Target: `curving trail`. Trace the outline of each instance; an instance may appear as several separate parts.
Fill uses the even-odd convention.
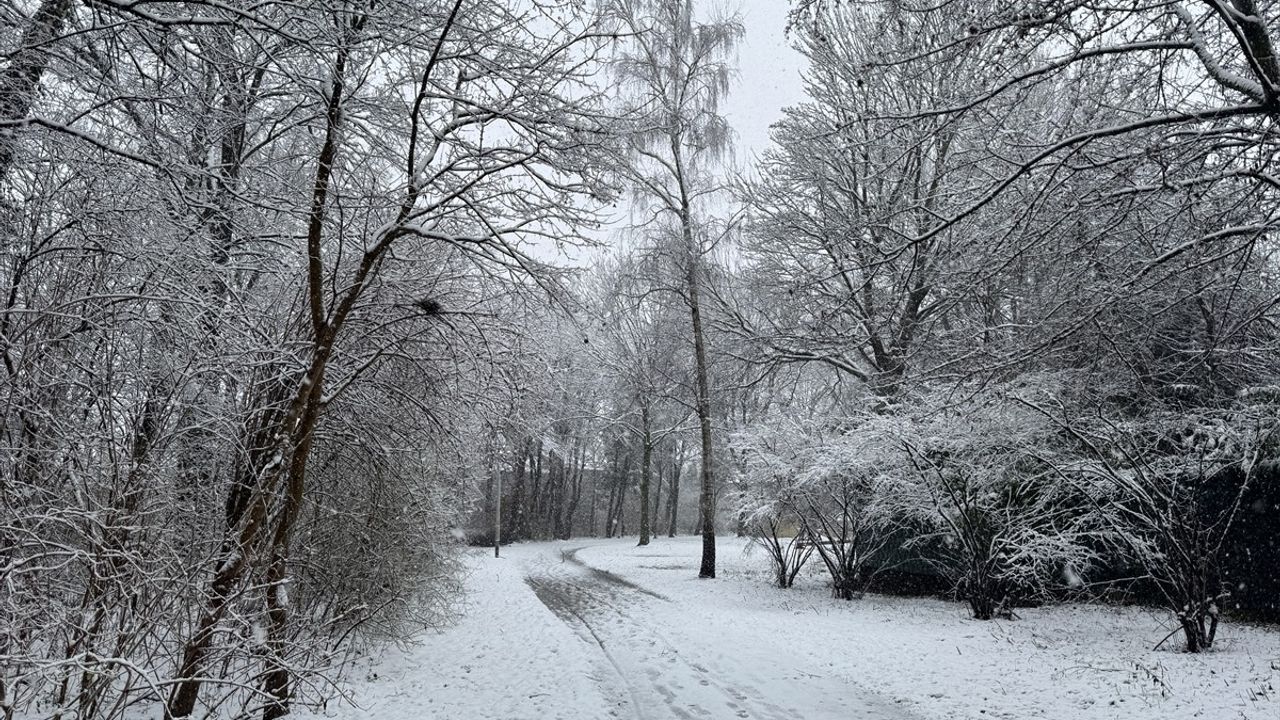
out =
[[[579,555],[593,544],[587,543],[554,548],[525,562],[525,580],[540,601],[592,648],[596,660],[594,678],[613,705],[610,716],[637,720],[747,718],[755,720],[851,720],[855,719],[908,720],[906,712],[814,664],[811,653],[800,652],[764,633],[739,633],[742,618],[729,612],[717,613],[704,593],[665,594],[641,585],[608,568],[593,566]]]
[[[634,539],[527,543],[504,547],[500,560],[483,548],[464,553],[466,598],[450,625],[417,633],[402,645],[380,647],[374,656],[354,658],[342,686],[350,701],[296,712],[298,719],[353,720],[735,720],[739,718],[803,720],[1198,720],[1222,718],[1273,720],[1280,716],[1274,688],[1280,686],[1280,632],[1234,623],[1219,632],[1222,648],[1208,656],[1150,650],[1168,631],[1144,609],[1069,605],[1029,609],[1023,622],[972,621],[964,605],[940,600],[869,595],[853,603],[831,599],[819,567],[786,592],[770,587],[766,561],[735,538],[722,538],[719,579],[697,580],[699,537],[664,539],[638,549]]]

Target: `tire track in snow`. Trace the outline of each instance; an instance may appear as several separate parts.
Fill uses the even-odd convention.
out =
[[[561,550],[561,566],[547,566],[526,576],[526,581],[542,603],[587,641],[598,646],[623,693],[630,714],[638,720],[650,720],[650,709],[660,710],[658,718],[674,717],[683,720],[732,717],[762,720],[792,720],[801,715],[766,700],[759,692],[746,692],[719,682],[707,667],[682,656],[678,645],[667,640],[661,632],[637,619],[644,614],[648,598],[670,603],[666,597],[602,569],[591,567],[575,556],[583,547]]]
[[[569,550],[561,550],[561,560],[571,563],[584,570],[592,576],[612,584],[631,589],[660,600],[670,602],[669,598],[638,585],[609,571],[591,566],[578,558],[576,554],[587,546],[583,546]]]
[[[611,665],[616,677],[617,683],[624,687],[628,695],[630,714],[637,720],[649,720],[642,709],[644,705],[637,696],[635,689],[628,680],[626,672],[606,646],[605,642],[567,598],[563,588],[556,587],[556,581],[543,577],[526,577],[525,581],[533,590],[538,599],[581,637],[584,630]]]

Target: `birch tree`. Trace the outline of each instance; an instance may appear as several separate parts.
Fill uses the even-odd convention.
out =
[[[715,545],[716,476],[713,434],[713,413],[706,344],[707,258],[711,238],[710,205],[721,189],[713,174],[717,163],[729,146],[729,130],[718,108],[728,89],[732,71],[727,61],[743,32],[736,17],[705,22],[696,19],[690,0],[621,0],[609,6],[614,19],[629,37],[614,62],[614,69],[625,90],[623,131],[632,160],[623,171],[636,196],[638,213],[654,216],[651,225],[665,233],[683,277],[682,293],[689,309],[694,361],[695,393],[701,445],[701,503],[703,545],[699,577],[716,577]]]

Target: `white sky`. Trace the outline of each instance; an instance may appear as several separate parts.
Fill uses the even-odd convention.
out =
[[[768,127],[779,118],[783,107],[799,103],[803,98],[800,74],[804,62],[802,56],[791,47],[785,33],[788,11],[790,7],[788,0],[735,0],[728,0],[727,10],[740,12],[746,33],[739,49],[739,75],[723,108],[730,125],[737,133],[737,157],[740,164],[749,164],[753,156],[763,151],[769,144]],[[712,3],[700,0],[705,7],[713,7]]]

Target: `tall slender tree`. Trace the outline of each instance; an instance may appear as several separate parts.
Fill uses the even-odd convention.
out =
[[[643,214],[652,218],[654,229],[665,234],[671,254],[679,266],[683,284],[682,293],[688,305],[694,359],[696,407],[701,445],[701,479],[700,502],[703,545],[699,577],[714,578],[716,573],[715,513],[716,499],[712,401],[709,378],[705,312],[710,201],[722,190],[713,171],[730,146],[730,130],[718,107],[728,90],[733,72],[729,59],[744,31],[737,17],[698,20],[690,0],[619,0],[612,5],[613,15],[630,37],[615,61],[616,73],[627,90],[623,132],[631,158],[625,170]]]

